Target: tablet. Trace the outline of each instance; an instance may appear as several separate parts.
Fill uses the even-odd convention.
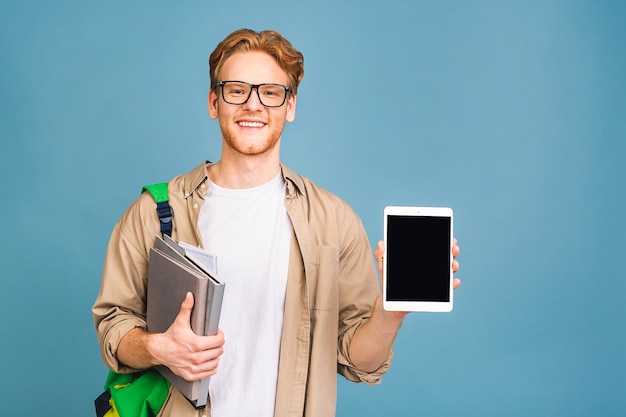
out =
[[[441,207],[407,207],[389,206],[384,208],[384,232],[385,254],[383,260],[383,306],[386,311],[398,311],[449,312],[453,307],[453,273],[452,269],[453,217],[453,209]]]

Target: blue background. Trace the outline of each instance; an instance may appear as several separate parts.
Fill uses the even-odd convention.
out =
[[[338,416],[626,416],[626,305],[625,301],[626,125],[626,1],[353,1],[183,1],[27,1],[1,3],[0,116],[2,199],[0,322],[0,402],[4,416],[93,416],[93,400],[101,390],[105,375],[89,310],[98,292],[104,252],[112,226],[144,184],[162,181],[220,155],[219,128],[207,115],[208,55],[222,38],[239,27],[280,30],[305,56],[305,76],[299,92],[296,121],[284,131],[282,161],[347,200],[362,217],[373,245],[382,235],[382,210],[385,205],[445,205],[455,209],[455,234],[461,242],[461,288],[456,291],[455,310],[448,314],[413,314],[407,318],[397,339],[395,362],[379,387],[339,382]]]

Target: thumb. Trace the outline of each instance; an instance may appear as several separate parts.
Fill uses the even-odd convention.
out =
[[[374,252],[374,256],[378,262],[383,256],[384,254],[384,242],[381,240],[380,239],[377,243],[377,245]]]
[[[377,246],[374,252],[374,256],[376,260],[378,271],[380,277],[382,281],[383,271],[383,258],[385,250],[384,249],[384,243],[381,239],[381,241],[378,241]]]
[[[184,322],[185,325],[190,326],[191,314],[194,304],[194,298],[192,292],[187,292],[185,298],[181,304],[181,307],[176,319],[177,322]]]

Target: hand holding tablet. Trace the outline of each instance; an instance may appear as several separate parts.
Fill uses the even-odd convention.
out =
[[[453,307],[453,272],[452,268],[453,224],[453,213],[451,208],[431,207],[407,207],[389,206],[384,209],[384,235],[385,253],[383,261],[383,308],[388,311],[409,311],[450,312]]]

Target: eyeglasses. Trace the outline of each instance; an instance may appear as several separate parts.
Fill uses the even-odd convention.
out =
[[[259,100],[264,107],[280,107],[286,102],[287,93],[291,91],[291,88],[285,85],[269,83],[259,84],[252,84],[241,81],[221,81],[216,84],[216,87],[222,87],[222,98],[226,103],[234,105],[241,105],[247,102],[251,95],[252,89],[256,89]]]

